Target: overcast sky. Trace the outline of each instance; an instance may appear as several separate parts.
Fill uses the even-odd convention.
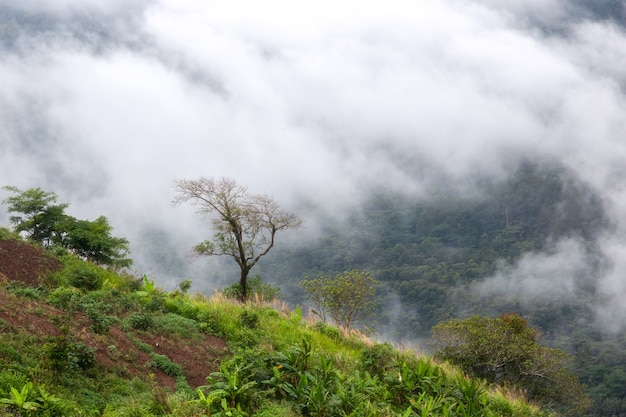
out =
[[[297,209],[306,201],[331,214],[356,203],[370,186],[383,185],[418,194],[424,192],[430,173],[461,181],[472,174],[498,175],[525,154],[556,157],[600,191],[618,227],[616,235],[605,241],[607,254],[626,260],[626,246],[622,240],[626,205],[626,35],[620,26],[595,14],[580,1],[550,0],[457,0],[319,1],[103,0],[0,0],[0,185],[41,188],[58,193],[61,201],[72,203],[68,213],[83,219],[106,215],[118,233],[130,239],[140,273],[151,271],[143,245],[147,226],[159,231],[169,247],[184,251],[207,235],[190,207],[171,207],[173,179],[230,176],[254,192],[271,194],[285,208]],[[619,297],[626,296],[626,265],[617,261],[601,286],[612,297],[604,312],[624,314]],[[577,253],[575,245],[565,243],[561,250]],[[313,214],[304,213],[310,228],[316,223]],[[0,224],[7,224],[6,213],[1,212]],[[559,263],[549,258],[551,272]]]

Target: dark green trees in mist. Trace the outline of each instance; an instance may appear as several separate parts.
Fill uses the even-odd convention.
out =
[[[132,264],[132,260],[127,257],[129,253],[129,243],[127,239],[115,237],[111,235],[113,229],[106,217],[102,216],[93,221],[85,220],[80,220],[66,214],[65,210],[70,204],[57,204],[57,195],[52,192],[47,192],[38,187],[24,190],[11,186],[7,186],[2,188],[14,194],[3,201],[11,215],[10,220],[14,225],[16,232],[25,234],[27,238],[43,246],[64,248],[88,260],[98,264],[118,268],[127,267]]]

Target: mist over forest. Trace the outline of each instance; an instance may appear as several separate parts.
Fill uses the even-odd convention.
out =
[[[188,250],[211,234],[209,223],[188,206],[172,207],[174,179],[230,176],[254,193],[268,193],[283,207],[305,219],[303,228],[279,235],[275,250],[252,272],[279,286],[292,304],[305,302],[299,281],[309,275],[332,274],[356,267],[369,270],[378,280],[381,305],[376,325],[381,337],[415,339],[425,337],[437,321],[474,314],[496,315],[513,310],[529,315],[553,343],[574,353],[601,348],[592,343],[621,340],[626,326],[626,186],[626,8],[622,0],[445,0],[436,2],[392,0],[381,5],[350,1],[301,4],[277,0],[260,3],[247,1],[119,0],[0,1],[0,184],[55,192],[73,217],[92,218],[105,214],[118,235],[130,239],[135,274],[151,276],[167,289],[188,278],[196,291],[210,292],[230,284],[237,272],[226,259],[189,260]],[[0,226],[9,224],[7,213],[0,210]]]

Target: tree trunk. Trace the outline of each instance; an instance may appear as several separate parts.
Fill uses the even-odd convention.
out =
[[[247,301],[248,295],[247,277],[249,273],[249,269],[247,268],[242,267],[241,269],[240,278],[240,301],[245,302]]]

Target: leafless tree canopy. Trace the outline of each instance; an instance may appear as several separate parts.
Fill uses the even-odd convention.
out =
[[[193,251],[198,255],[228,255],[236,261],[241,271],[240,282],[242,298],[247,298],[247,276],[258,260],[269,252],[274,245],[276,233],[281,230],[299,227],[302,222],[296,215],[282,210],[272,198],[266,195],[249,195],[246,187],[238,185],[233,179],[227,178],[216,179],[202,177],[196,180],[175,180],[175,187],[177,194],[173,201],[176,206],[187,202],[198,207],[198,213],[211,219],[214,231],[213,239],[205,241],[194,247]]]

